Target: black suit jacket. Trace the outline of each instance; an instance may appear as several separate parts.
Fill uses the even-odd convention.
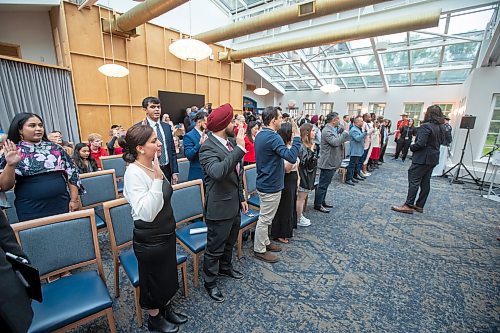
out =
[[[33,313],[31,307],[31,300],[28,296],[26,290],[13,270],[11,265],[6,258],[5,252],[9,252],[15,255],[27,258],[25,254],[17,242],[12,229],[6,219],[4,213],[0,210],[0,280],[2,284],[2,289],[0,293],[0,332],[26,332],[31,324]]]
[[[440,145],[442,144],[444,137],[444,130],[441,125],[429,122],[427,123],[423,123],[416,132],[416,138],[415,143],[410,146],[410,150],[413,152],[412,163],[424,165],[437,165],[439,162]]]
[[[233,218],[239,214],[240,210],[240,202],[245,201],[243,190],[243,167],[242,160],[244,155],[244,151],[238,147],[233,139],[229,137],[229,141],[234,148],[230,153],[226,146],[225,148],[221,143],[212,133],[209,133],[207,138],[200,148],[199,157],[201,165],[205,175],[206,192],[205,193],[205,217],[210,220],[223,220]],[[239,174],[236,173],[236,164],[239,164]]]
[[[173,140],[172,131],[170,125],[164,122],[160,121],[160,125],[161,125],[164,133],[166,142],[165,141],[166,146],[165,148],[168,153],[168,159],[172,174],[175,173],[179,173],[178,168],[176,151],[175,150],[175,145]],[[141,122],[135,125],[149,125],[149,124],[146,118]]]

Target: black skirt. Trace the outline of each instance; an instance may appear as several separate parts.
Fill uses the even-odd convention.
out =
[[[281,193],[281,197],[279,206],[271,226],[271,238],[291,238],[293,235],[293,227],[297,225],[296,216],[296,196],[298,175],[296,171],[294,171],[285,174],[284,181],[284,188]]]
[[[177,271],[175,222],[172,211],[170,200],[172,193],[172,189],[168,181],[164,180],[163,185],[164,206],[160,211],[152,222],[147,222],[140,220],[134,220],[133,248],[138,261],[139,274],[140,296],[139,303],[145,309],[157,309],[165,306],[175,294],[179,288]]]
[[[31,176],[16,176],[16,184],[14,189],[15,197],[14,203],[19,221],[25,221],[33,219],[46,217],[69,212],[69,204],[70,198],[67,181],[62,171],[53,171]]]

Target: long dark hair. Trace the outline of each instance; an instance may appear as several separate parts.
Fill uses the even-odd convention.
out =
[[[35,117],[39,119],[43,125],[43,120],[39,115],[32,113],[20,113],[15,116],[11,122],[8,133],[8,139],[12,141],[16,144],[22,140],[21,137],[20,132],[25,124],[29,118]],[[45,127],[44,129],[44,133],[42,137],[42,141],[48,141],[46,134]]]
[[[432,105],[428,107],[423,121],[424,123],[428,122],[438,124],[444,124],[444,116],[441,109],[438,105]]]
[[[247,126],[246,133],[246,135],[249,140],[249,141],[253,143],[252,132],[252,128],[258,125],[261,125],[256,121],[250,121]]]
[[[122,157],[127,163],[132,163],[136,161],[138,154],[137,150],[137,146],[141,146],[145,144],[151,136],[153,132],[153,128],[148,125],[137,124],[133,126],[128,129],[124,139],[120,142],[120,146],[124,149]]]
[[[280,135],[286,145],[292,141],[292,124],[289,122],[283,122],[281,125],[280,129],[278,129],[277,133]]]
[[[82,170],[86,169],[86,167],[83,160],[80,155],[80,150],[85,147],[88,147],[88,145],[83,143],[79,143],[75,145],[75,149],[72,157],[75,164],[78,168],[78,169]],[[98,167],[96,162],[94,158],[90,153],[88,159],[88,160],[92,169],[93,170],[97,171]]]

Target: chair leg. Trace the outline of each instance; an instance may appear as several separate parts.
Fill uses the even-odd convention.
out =
[[[139,287],[135,287],[134,290],[134,299],[136,312],[137,322],[138,326],[141,327],[143,326],[143,322],[142,311],[139,301],[140,290]]]
[[[184,262],[181,266],[181,271],[183,280],[183,284],[184,296],[187,297],[188,297],[188,293],[187,276],[187,262]]]
[[[120,296],[119,277],[119,261],[117,260],[115,260],[114,265],[114,284],[115,294],[115,298],[117,298]]]
[[[195,288],[197,288],[199,283],[199,254],[195,254],[193,257],[193,261],[194,277],[194,284]]]
[[[108,308],[106,311],[106,313],[110,330],[111,333],[116,333],[116,328],[115,321],[113,315],[112,308]]]
[[[237,240],[237,256],[239,260],[242,256],[242,244],[243,238],[242,240],[243,235],[243,231],[240,229],[238,233]]]

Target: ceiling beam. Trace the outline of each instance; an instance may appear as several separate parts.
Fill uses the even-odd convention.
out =
[[[437,67],[425,68],[414,68],[410,70],[406,69],[394,70],[384,70],[385,75],[402,74],[420,73],[427,72],[439,71],[462,70],[467,70],[471,69],[471,65],[458,65],[454,66]],[[378,70],[374,72],[351,73],[345,74],[340,74],[333,78],[346,78],[364,76],[377,76],[381,74]],[[302,77],[298,78],[292,78],[274,79],[270,82],[285,82],[289,81],[312,80],[316,79],[313,77]],[[320,79],[329,79],[332,77],[324,76],[320,76]]]
[[[375,39],[374,38],[370,38],[370,40],[372,47],[374,55],[379,71],[385,91],[387,92],[389,89],[387,78],[385,72],[384,66],[381,58],[380,55],[377,50],[376,47]]]
[[[489,62],[491,56],[497,44],[500,43],[500,19],[497,23],[495,28],[489,41],[488,45],[480,63],[481,63],[481,67],[487,67],[490,65]]]
[[[276,83],[272,81],[271,77],[266,73],[264,71],[255,69],[253,64],[252,62],[245,59],[243,62],[252,70],[258,75],[259,75],[270,84],[275,88],[275,90],[284,95],[285,91],[285,90],[281,85]]]
[[[84,8],[91,7],[99,0],[84,0],[82,4],[80,6],[79,4],[78,10],[80,10]]]
[[[425,48],[438,47],[460,44],[464,43],[463,41],[451,40],[435,42],[425,42],[414,45],[407,46],[407,45],[402,46],[398,47],[390,48],[386,51],[379,51],[379,54],[412,50],[425,49]],[[367,50],[357,51],[350,53],[341,54],[324,57],[317,57],[310,61],[314,62],[316,61],[331,60],[347,58],[360,56],[373,55],[372,48]],[[260,68],[276,66],[300,62],[300,60],[295,61],[293,60],[289,60],[285,62],[280,62],[270,63],[266,65],[257,65],[256,68]]]
[[[312,75],[314,78],[321,86],[325,84],[324,80],[320,78],[320,74],[313,65],[309,63],[306,61],[306,57],[303,51],[304,50],[296,50],[298,51],[294,51],[299,55],[301,62]],[[306,81],[308,84],[310,83]]]

